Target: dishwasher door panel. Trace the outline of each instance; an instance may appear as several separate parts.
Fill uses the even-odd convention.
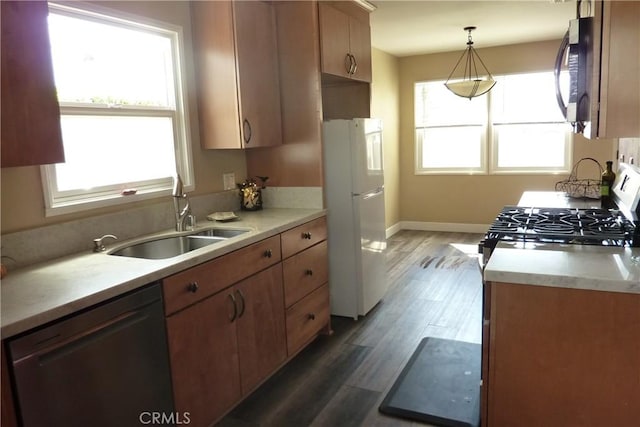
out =
[[[10,342],[19,413],[25,427],[52,425],[79,426],[111,426],[138,425],[151,418],[149,412],[161,412],[171,417],[173,406],[164,317],[159,286],[152,286],[70,318]]]

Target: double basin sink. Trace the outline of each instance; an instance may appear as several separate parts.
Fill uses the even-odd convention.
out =
[[[245,233],[249,231],[245,229],[215,228],[208,228],[203,230],[195,231],[190,234],[164,237],[133,244],[108,252],[109,255],[131,257],[147,259],[162,259],[174,257],[185,253],[211,245]]]

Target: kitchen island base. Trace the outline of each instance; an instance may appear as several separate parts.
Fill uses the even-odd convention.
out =
[[[483,425],[492,426],[538,426],[542,425],[573,426],[634,426],[640,421],[640,294],[635,294],[492,282],[491,286],[490,325],[488,352],[488,377],[487,418]]]

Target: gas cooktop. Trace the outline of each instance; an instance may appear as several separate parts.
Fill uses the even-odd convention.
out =
[[[618,176],[613,188],[613,200],[617,209],[593,209],[508,206],[504,207],[491,226],[479,246],[481,252],[494,249],[498,241],[506,242],[580,244],[625,247],[640,247],[640,169],[622,163],[618,170]]]
[[[635,239],[636,225],[617,210],[590,209],[550,208],[506,206],[501,211],[489,229],[485,237],[485,241],[516,241],[545,243],[588,244],[606,246],[632,246]]]

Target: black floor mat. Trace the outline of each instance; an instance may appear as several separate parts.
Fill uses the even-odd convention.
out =
[[[479,427],[480,396],[481,346],[477,344],[429,337],[422,340],[378,409],[381,413],[447,427]]]

